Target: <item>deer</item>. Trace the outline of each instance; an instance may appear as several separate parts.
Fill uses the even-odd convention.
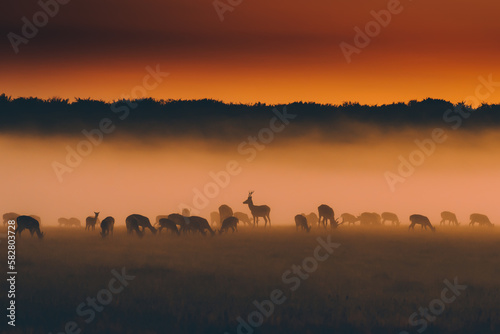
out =
[[[483,214],[474,213],[470,215],[470,221],[469,225],[473,227],[475,223],[478,223],[479,226],[487,226],[492,227],[495,225],[493,224],[492,224],[487,216]]]
[[[381,224],[384,225],[386,221],[392,222],[391,223],[391,225],[399,226],[401,224],[397,215],[391,212],[383,212],[381,215],[382,220]]]
[[[101,234],[102,238],[104,238],[110,234],[113,235],[113,230],[115,222],[115,220],[113,217],[109,216],[102,220],[102,221],[100,225],[101,229],[102,230],[100,234]]]
[[[337,219],[335,219],[334,215],[334,211],[330,206],[323,204],[318,207],[318,216],[319,214],[318,223],[318,228],[322,223],[325,228],[326,228],[328,224],[328,220],[330,223],[331,228],[336,228],[339,224]]]
[[[70,226],[70,222],[69,219],[61,217],[61,218],[58,219],[59,226],[61,227],[66,226]]]
[[[174,221],[167,218],[161,218],[159,221],[159,226],[160,226],[158,230],[161,235],[161,232],[164,227],[166,230],[170,230],[171,232],[177,234],[175,235],[180,235],[179,228],[178,230],[177,225]]]
[[[126,219],[126,222],[134,220],[137,221],[137,225],[142,228],[142,232],[144,233],[145,228],[149,228],[153,234],[156,234],[157,230],[151,224],[149,218],[146,217],[138,214],[131,214],[133,215],[129,215]]]
[[[364,212],[359,216],[357,218],[360,222],[361,225],[381,225],[381,217],[379,214],[371,212]]]
[[[19,234],[19,237],[21,237],[21,234],[24,229],[28,229],[29,230],[32,237],[36,233],[39,239],[41,239],[44,237],[44,233],[40,231],[40,225],[38,221],[30,216],[21,215],[16,218],[17,226],[16,231],[15,229],[15,234]]]
[[[168,217],[166,218],[175,222],[175,224],[179,226],[179,231],[184,233],[184,234],[189,230],[188,226],[189,222],[189,218],[176,213],[166,216]]]
[[[93,231],[94,229],[95,231],[95,224],[99,222],[98,217],[98,216],[100,212],[94,212],[95,216],[96,217],[88,216],[86,219],[86,225],[85,230],[87,230],[88,228],[89,232],[91,227]]]
[[[219,212],[216,212],[214,211],[210,213],[210,222],[211,226],[218,226],[220,223],[220,216]]]
[[[425,228],[427,231],[427,227],[429,227],[434,233],[435,231],[435,229],[430,222],[428,218],[428,217],[418,214],[414,214],[409,217],[410,220],[409,231],[410,229],[414,230],[414,226],[417,224],[420,224],[422,229]]]
[[[254,228],[257,224],[258,227],[258,221],[259,217],[263,217],[265,221],[265,227],[266,227],[269,220],[269,225],[271,228],[270,211],[270,207],[266,205],[261,205],[257,206],[253,204],[252,194],[253,196],[254,191],[251,191],[250,190],[247,200],[244,201],[243,204],[248,204],[248,206],[250,210],[253,217]]]
[[[136,233],[141,239],[145,233],[139,229],[139,221],[133,217],[135,215],[131,215],[126,218],[126,226],[128,234],[131,234],[132,232],[136,232]]]
[[[297,214],[294,218],[296,226],[296,229],[298,232],[299,228],[308,232],[310,231],[310,227],[308,224],[307,219],[304,215],[300,214]]]
[[[81,223],[79,219],[72,217],[73,218],[69,218],[69,226],[81,227]]]
[[[251,226],[251,221],[249,217],[246,213],[240,212],[235,212],[234,215],[234,217],[238,218],[238,220],[244,224]]]
[[[210,232],[212,236],[215,235],[215,231],[210,227],[210,225],[206,219],[198,216],[193,216],[189,217],[189,222],[186,226],[190,231],[197,232],[197,231],[201,233],[201,234],[205,236],[206,234],[206,229]]]
[[[160,215],[156,216],[155,221],[155,225],[154,223],[155,227],[157,225],[159,225],[159,223],[160,219],[165,218],[169,219],[168,218],[168,215]]]
[[[309,226],[314,226],[318,220],[318,216],[313,212],[311,212],[311,213],[307,215],[303,214],[306,218]]]
[[[224,232],[228,233],[229,229],[232,229],[232,232],[238,231],[237,227],[239,220],[237,217],[233,216],[229,217],[227,217],[227,218],[223,220],[221,227],[219,231],[219,234],[222,234]]]
[[[233,210],[227,205],[223,204],[218,208],[219,216],[219,226],[222,226],[222,222],[227,218],[233,216]]]
[[[441,218],[440,225],[445,225],[446,222],[448,222],[448,226],[449,225],[453,224],[457,226],[459,225],[459,223],[455,214],[455,213],[448,211],[445,211],[441,212]]]
[[[20,215],[16,213],[12,212],[7,213],[3,214],[3,225],[5,226],[8,222],[9,220],[13,220],[15,221]]]
[[[342,218],[342,223],[348,223],[350,225],[355,225],[356,221],[358,221],[358,218],[355,216],[349,213],[344,213],[339,217]]]

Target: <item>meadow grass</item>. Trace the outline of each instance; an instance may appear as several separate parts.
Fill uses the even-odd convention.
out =
[[[46,236],[42,242],[26,233],[17,240],[17,275],[16,297],[17,313],[15,333],[60,333],[68,321],[75,321],[84,333],[238,333],[238,316],[244,319],[257,309],[252,302],[268,299],[272,290],[281,289],[287,299],[257,328],[251,328],[256,333],[398,333],[403,330],[416,334],[420,326],[409,326],[408,317],[440,296],[445,279],[467,285],[467,289],[433,321],[429,321],[425,333],[500,333],[500,284],[500,233],[496,228],[440,227],[435,233],[418,229],[410,233],[406,227],[392,227],[368,228],[343,226],[336,230],[314,228],[310,233],[296,232],[294,227],[275,226],[271,228],[241,228],[238,233],[203,237],[199,235],[176,236],[165,233],[154,236],[147,230],[146,237],[128,236],[123,228],[115,228],[115,236],[102,240],[96,231],[91,232],[80,229],[44,227]],[[109,285],[113,269],[120,271],[122,267],[136,278],[87,324],[76,312],[77,306]],[[332,241],[341,244],[327,260],[319,264],[294,292],[282,279],[283,273],[314,254],[318,237],[325,239],[329,234]]]

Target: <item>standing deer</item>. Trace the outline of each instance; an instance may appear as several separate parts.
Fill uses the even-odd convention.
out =
[[[227,218],[233,216],[233,211],[229,206],[224,204],[225,205],[222,205],[218,208],[220,220],[219,221],[219,226],[222,226],[222,222]]]
[[[217,212],[214,211],[210,213],[210,222],[211,226],[218,226],[220,223],[220,214]]]
[[[109,235],[109,234],[113,235],[113,231],[115,222],[115,220],[113,217],[109,216],[102,221],[100,225],[102,232],[100,233],[102,237],[103,238]]]
[[[487,226],[492,227],[495,225],[493,224],[492,224],[487,216],[483,214],[474,213],[470,215],[470,221],[469,225],[474,226],[475,223],[478,223],[479,226]]]
[[[398,217],[396,214],[389,212],[384,212],[381,214],[382,220],[381,224],[384,225],[386,221],[387,221],[391,222],[391,226],[392,225],[400,226],[400,222]]]
[[[459,224],[459,223],[455,214],[455,213],[447,211],[443,211],[442,213],[441,211],[441,218],[440,225],[445,225],[446,221],[448,221],[448,225],[454,224],[454,225],[458,226]]]
[[[228,233],[229,229],[232,229],[232,232],[238,231],[237,226],[239,220],[237,217],[233,216],[226,218],[222,223],[221,229],[219,230],[219,234],[221,234],[224,232]]]
[[[410,229],[414,230],[414,226],[417,224],[420,224],[422,229],[425,227],[426,231],[428,226],[434,233],[435,231],[435,229],[430,222],[428,218],[428,217],[422,215],[416,214],[414,214],[409,217],[410,219],[411,224],[410,222],[409,231]]]
[[[340,216],[342,219],[342,223],[348,223],[350,225],[355,225],[356,221],[358,221],[358,218],[355,216],[349,213],[344,213]]]
[[[265,227],[267,226],[268,220],[269,222],[269,226],[271,226],[270,213],[270,207],[266,205],[261,205],[257,206],[253,204],[252,193],[253,195],[254,191],[250,191],[247,200],[244,201],[243,204],[248,204],[248,206],[250,210],[253,217],[254,227],[255,227],[256,223],[258,227],[258,221],[259,217],[263,217],[265,221]]]
[[[164,228],[171,231],[171,232],[177,234],[175,235],[180,235],[179,229],[178,229],[176,224],[174,221],[167,218],[161,218],[159,221],[159,226],[160,224],[159,230],[158,228],[160,235],[163,228]]]
[[[20,215],[16,213],[12,212],[7,213],[3,214],[3,225],[5,225],[7,224],[9,220],[16,220]]]
[[[138,226],[142,228],[142,232],[144,233],[145,228],[149,228],[153,234],[156,234],[157,230],[151,225],[149,218],[146,217],[138,214],[131,214],[133,215],[129,215],[126,219],[126,222],[131,221],[136,221]],[[131,233],[131,231],[128,232]]]
[[[95,228],[96,223],[98,223],[98,216],[100,212],[94,212],[95,216],[96,217],[88,216],[86,219],[86,225],[85,230],[92,228],[93,231]]]
[[[40,231],[40,225],[38,221],[30,216],[29,216],[22,215],[17,217],[16,222],[17,220],[17,227],[15,231],[15,234],[19,234],[19,237],[21,237],[21,233],[24,229],[28,229],[30,232],[31,236],[33,236],[35,232],[40,240],[44,237],[44,233]]]
[[[307,219],[304,215],[300,214],[299,214],[297,215],[296,215],[294,219],[295,219],[296,229],[298,232],[299,228],[308,232],[310,231],[310,227],[308,224]]]
[[[234,215],[234,217],[238,218],[238,220],[244,224],[246,224],[250,226],[252,224],[250,219],[248,215],[246,213],[240,212],[235,212]]]
[[[339,224],[337,220],[334,216],[334,211],[330,206],[323,204],[318,207],[318,213],[319,217],[318,222],[318,226],[321,226],[322,223],[325,228],[326,228],[328,224],[328,220],[329,221],[332,228],[336,228]]]

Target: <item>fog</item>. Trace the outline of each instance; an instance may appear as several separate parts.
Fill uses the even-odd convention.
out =
[[[389,211],[397,213],[404,224],[408,223],[408,216],[413,213],[427,214],[434,224],[439,224],[439,213],[444,210],[455,212],[462,224],[467,224],[470,213],[477,212],[489,215],[493,223],[500,220],[496,196],[500,183],[498,172],[500,165],[498,142],[500,135],[494,132],[484,132],[480,135],[467,132],[445,131],[446,141],[435,144],[434,152],[422,159],[423,154],[413,153],[420,165],[414,167],[414,172],[394,183],[392,189],[386,179],[386,172],[397,174],[401,156],[407,159],[418,147],[414,141],[431,138],[432,128],[417,131],[412,130],[366,136],[348,143],[326,142],[319,136],[304,136],[295,139],[278,135],[268,144],[259,143],[261,151],[244,142],[246,138],[226,142],[195,139],[149,139],[145,141],[119,135],[107,138],[99,145],[90,147],[81,161],[71,160],[71,172],[59,169],[59,177],[54,168],[54,162],[67,166],[67,146],[75,149],[84,136],[30,136],[0,135],[0,145],[3,155],[0,177],[3,190],[0,196],[1,211],[40,215],[44,224],[56,224],[59,217],[76,217],[83,221],[85,217],[99,210],[101,219],[109,215],[116,217],[118,225],[122,225],[126,216],[133,213],[146,214],[153,222],[156,215],[178,212],[185,207],[192,208],[192,214],[207,216],[222,204],[228,204],[236,211],[250,213],[247,206],[242,203],[250,190],[254,191],[254,203],[270,205],[272,224],[292,224],[294,214],[316,212],[319,204],[327,204],[333,207],[337,215],[346,212],[357,214],[366,211],[380,212]],[[214,172],[219,178],[219,185],[214,180]]]

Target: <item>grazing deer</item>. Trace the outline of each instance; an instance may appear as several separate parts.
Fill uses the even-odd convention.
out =
[[[222,234],[224,232],[228,232],[231,227],[233,233],[236,231],[238,231],[237,227],[239,220],[237,217],[233,216],[230,217],[227,217],[227,218],[223,220],[221,227],[219,231],[219,234]]]
[[[370,212],[364,212],[359,216],[358,215],[357,220],[359,220],[361,225],[381,225],[381,217],[379,214]]]
[[[339,225],[337,219],[335,219],[334,215],[334,211],[330,206],[323,204],[318,207],[318,216],[319,214],[318,222],[318,226],[321,226],[322,223],[324,228],[326,228],[328,224],[328,221],[330,221],[330,227],[335,228]]]
[[[139,227],[139,222],[136,218],[132,217],[136,215],[131,215],[126,218],[126,226],[128,234],[131,234],[132,232],[136,232],[137,235],[141,238],[143,237],[144,233]]]
[[[69,224],[70,226],[81,227],[81,223],[79,219],[73,217],[69,219]]]
[[[93,231],[95,228],[96,223],[98,223],[98,216],[100,212],[94,212],[95,216],[96,217],[88,216],[86,219],[86,225],[85,230],[92,228]]]
[[[210,222],[211,226],[218,226],[220,223],[220,214],[217,212],[214,211],[210,213]]]
[[[168,219],[174,221],[179,227],[178,229],[185,234],[189,229],[187,226],[189,223],[189,218],[176,213],[175,213],[167,216]]]
[[[483,214],[474,213],[470,215],[470,221],[469,225],[474,226],[475,223],[478,223],[479,226],[487,226],[492,227],[495,225],[493,224],[492,224],[487,216]]]
[[[168,218],[168,215],[158,215],[157,217],[156,215],[155,222],[155,226],[158,225],[159,225],[159,223],[160,219],[165,218],[169,219]]]
[[[69,219],[61,217],[61,218],[58,219],[59,226],[61,227],[66,226],[70,226],[70,222]]]
[[[416,214],[414,214],[409,217],[410,219],[411,224],[410,222],[409,231],[410,229],[414,230],[414,226],[417,224],[420,224],[422,229],[425,227],[426,231],[428,226],[434,233],[435,231],[435,229],[430,222],[428,218],[428,217],[422,215]]]
[[[166,230],[170,230],[171,232],[177,234],[175,235],[180,235],[179,228],[178,230],[177,225],[174,221],[167,218],[161,218],[159,221],[159,233],[161,234],[162,229],[165,228]]]
[[[312,227],[318,222],[318,216],[313,212],[311,212],[311,213],[307,215],[303,214],[306,218],[309,226]]]
[[[102,221],[100,225],[101,227],[102,232],[100,233],[102,237],[103,238],[110,234],[113,235],[113,230],[115,222],[115,220],[113,217],[109,216],[102,220]]]
[[[454,225],[458,226],[459,224],[459,223],[455,214],[455,213],[447,211],[443,211],[442,213],[441,211],[441,218],[440,225],[445,225],[445,224],[448,220],[448,225],[454,224]]]
[[[304,215],[300,214],[299,214],[297,215],[296,215],[294,219],[295,219],[296,229],[298,232],[299,228],[308,232],[310,231],[310,227],[308,224],[307,219]]]
[[[222,205],[218,208],[220,220],[219,221],[219,226],[222,226],[222,222],[227,218],[233,216],[233,211],[229,206],[224,204],[225,205]]]
[[[235,212],[234,215],[234,217],[238,218],[238,220],[244,224],[246,224],[250,226],[252,225],[251,221],[249,217],[246,213],[240,212]]]
[[[269,226],[271,226],[270,213],[270,207],[266,205],[261,205],[257,206],[253,204],[252,193],[253,195],[254,191],[250,191],[247,200],[244,201],[243,204],[248,204],[248,206],[250,210],[253,217],[254,226],[257,224],[258,227],[258,221],[259,217],[263,217],[265,221],[265,227],[267,226],[268,220],[269,222]]]
[[[142,228],[142,232],[144,233],[145,228],[149,228],[153,234],[156,234],[157,230],[151,225],[149,218],[146,217],[138,214],[131,214],[133,215],[129,215],[126,219],[126,221],[130,220],[134,220],[137,221],[137,225]]]
[[[189,224],[186,225],[186,228],[193,232],[199,232],[203,235],[206,235],[206,229],[210,232],[212,236],[216,233],[215,232],[210,226],[210,225],[206,219],[198,216],[193,216],[189,217]]]
[[[396,214],[389,212],[383,212],[381,215],[382,220],[381,224],[384,225],[386,221],[387,221],[391,222],[391,226],[392,225],[400,226],[400,222],[398,217]]]
[[[19,234],[19,237],[21,237],[21,233],[24,229],[28,229],[30,232],[31,236],[33,236],[35,232],[40,240],[44,237],[44,232],[43,234],[40,230],[40,225],[38,221],[30,216],[29,216],[22,215],[17,217],[16,222],[17,220],[17,227],[15,231],[15,234]]]
[[[349,213],[344,213],[339,217],[342,218],[342,223],[348,223],[350,225],[355,225],[356,221],[358,221],[358,218],[355,216]]]
[[[3,214],[3,225],[6,225],[10,219],[15,221],[20,215],[16,213],[11,212]]]

